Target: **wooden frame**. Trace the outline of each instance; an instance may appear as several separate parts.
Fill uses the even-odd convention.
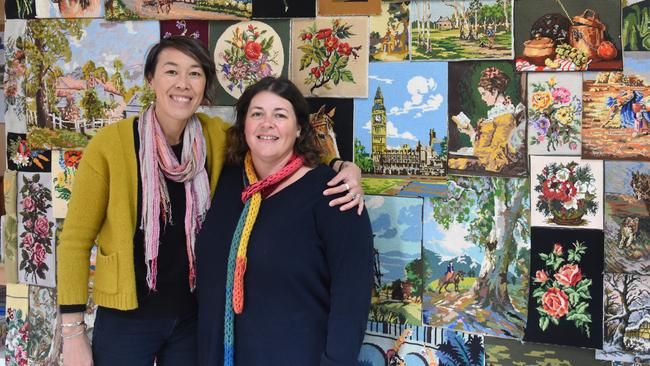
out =
[[[381,0],[324,0],[318,0],[318,15],[323,16],[346,15],[379,15],[381,12]]]

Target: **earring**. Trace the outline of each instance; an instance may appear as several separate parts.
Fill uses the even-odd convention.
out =
[[[297,133],[297,137],[300,137],[300,130],[298,130]]]

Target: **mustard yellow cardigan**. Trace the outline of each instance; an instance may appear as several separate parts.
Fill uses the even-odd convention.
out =
[[[133,127],[134,118],[129,118],[101,129],[86,148],[75,178],[67,215],[57,248],[57,277],[58,299],[60,305],[85,304],[88,299],[89,256],[96,238],[98,248],[93,293],[93,301],[101,306],[123,310],[135,309],[138,305],[137,300],[133,250],[133,240],[137,224],[137,205],[138,195],[137,158],[135,150]],[[208,171],[212,196],[220,175],[225,157],[226,133],[229,126],[220,119],[198,114],[206,141]]]

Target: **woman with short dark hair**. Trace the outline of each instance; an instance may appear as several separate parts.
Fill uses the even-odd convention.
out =
[[[65,365],[127,366],[138,365],[191,365],[196,364],[197,303],[194,291],[196,280],[194,242],[210,204],[225,157],[226,132],[229,126],[221,120],[195,113],[203,101],[214,102],[215,65],[208,51],[196,40],[179,36],[163,39],[151,49],[146,59],[145,77],[157,100],[138,117],[122,120],[99,131],[86,148],[76,175],[68,212],[57,250],[58,299],[62,315],[63,353]],[[88,297],[89,254],[96,240],[98,247],[92,300],[99,305],[93,333],[92,353],[85,332],[83,315]],[[347,187],[333,187],[334,192],[348,188],[359,189],[354,173],[349,171]],[[336,203],[349,202],[349,197]]]

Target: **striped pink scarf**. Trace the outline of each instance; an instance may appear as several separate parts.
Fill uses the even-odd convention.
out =
[[[140,117],[138,127],[140,146],[139,155],[142,185],[142,214],[140,229],[144,230],[145,261],[147,268],[147,284],[150,290],[156,290],[157,262],[161,218],[164,223],[172,223],[171,205],[165,177],[176,182],[183,182],[185,188],[186,210],[184,221],[185,226],[186,246],[189,262],[189,286],[192,291],[195,287],[195,257],[194,253],[195,235],[199,230],[210,205],[210,189],[208,176],[205,168],[206,156],[206,146],[200,122],[195,115],[191,117],[184,130],[182,155],[180,163],[167,142],[164,134],[155,116],[154,107],[150,106]]]

